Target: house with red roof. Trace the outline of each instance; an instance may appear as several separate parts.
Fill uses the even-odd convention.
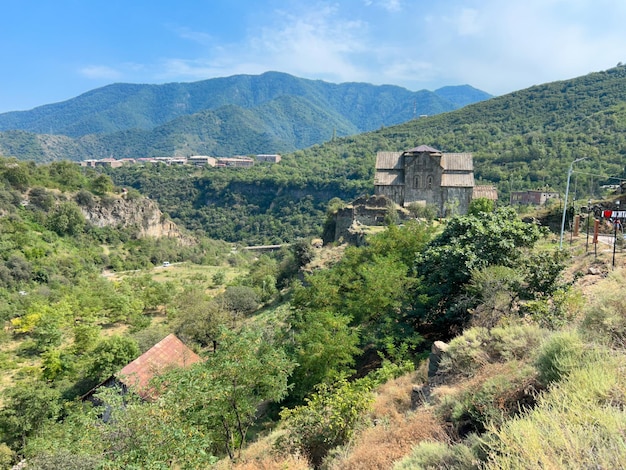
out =
[[[102,387],[120,386],[124,392],[131,391],[137,394],[146,400],[154,399],[154,391],[150,384],[152,379],[176,367],[185,368],[203,360],[172,333],[162,340],[140,356],[128,364],[118,372],[99,384],[82,397],[82,400],[93,400],[94,393]]]

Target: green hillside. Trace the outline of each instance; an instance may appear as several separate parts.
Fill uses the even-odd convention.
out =
[[[304,240],[269,256],[241,253],[226,244],[200,239],[193,244],[138,237],[133,227],[95,227],[80,217],[86,209],[113,205],[121,196],[108,178],[66,162],[43,165],[0,159],[0,319],[4,324],[0,336],[0,469],[8,468],[26,459],[27,468],[93,470],[139,468],[224,469],[277,468],[303,469],[456,468],[523,468],[618,468],[624,458],[626,384],[624,344],[624,252],[617,252],[617,268],[611,272],[611,249],[586,254],[582,236],[565,250],[556,250],[555,235],[537,225],[523,222],[513,209],[474,204],[468,216],[452,218],[444,224],[412,221],[401,227],[393,225],[367,239],[366,246],[315,248]],[[130,390],[101,387],[95,403],[79,400],[86,391],[115,372],[173,332],[204,359],[188,368],[165,369],[150,383],[154,394],[147,400]],[[441,360],[425,361],[435,339],[440,350]],[[129,190],[122,198],[140,200],[141,196]],[[174,263],[155,265],[166,256]]]
[[[326,141],[333,135],[350,135],[404,122],[415,115],[431,115],[456,109],[468,103],[489,99],[490,95],[468,86],[450,87],[433,92],[425,90],[414,92],[395,86],[378,86],[362,83],[335,84],[298,78],[283,73],[269,72],[258,76],[241,75],[198,82],[157,85],[116,84],[91,91],[69,101],[42,106],[29,111],[12,112],[0,114],[0,149],[6,155],[41,161],[50,161],[61,157],[71,159],[102,158],[110,155],[125,156],[186,155],[209,152],[218,156],[252,153],[267,153],[290,151]],[[15,134],[16,129],[38,135]],[[73,139],[52,139],[51,135],[69,137]],[[32,141],[28,146],[21,145],[24,140]]]
[[[449,152],[473,152],[477,183],[496,185],[501,203],[508,203],[510,190],[547,189],[564,192],[569,165],[576,158],[587,157],[577,164],[572,182],[573,197],[579,200],[596,199],[605,194],[603,184],[617,184],[624,171],[626,146],[626,67],[620,67],[571,80],[538,86],[440,115],[412,120],[403,124],[349,137],[340,138],[285,155],[281,163],[272,167],[260,166],[244,170],[207,169],[200,172],[190,169],[126,167],[111,171],[110,175],[118,184],[134,187],[160,202],[163,209],[179,223],[193,230],[201,230],[213,237],[234,241],[245,241],[252,244],[293,240],[298,237],[320,234],[328,201],[334,197],[349,201],[362,194],[372,194],[375,155],[378,150],[398,151],[424,144]]]

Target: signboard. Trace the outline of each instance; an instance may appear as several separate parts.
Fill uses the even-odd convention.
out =
[[[621,219],[626,218],[626,211],[616,211],[606,210],[604,211],[603,212],[603,217],[606,218],[619,218]]]

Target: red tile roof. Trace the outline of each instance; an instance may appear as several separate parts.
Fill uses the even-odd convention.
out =
[[[135,391],[144,398],[148,398],[151,394],[149,383],[152,378],[174,367],[187,367],[202,360],[199,356],[190,349],[173,334],[170,334],[143,354],[123,368],[116,376],[118,380]]]

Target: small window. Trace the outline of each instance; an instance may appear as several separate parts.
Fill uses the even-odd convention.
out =
[[[420,189],[421,187],[421,175],[420,177],[419,175],[415,177],[415,187],[416,189]]]
[[[428,189],[432,189],[433,185],[433,178],[432,176],[428,176],[427,181],[427,187]]]

